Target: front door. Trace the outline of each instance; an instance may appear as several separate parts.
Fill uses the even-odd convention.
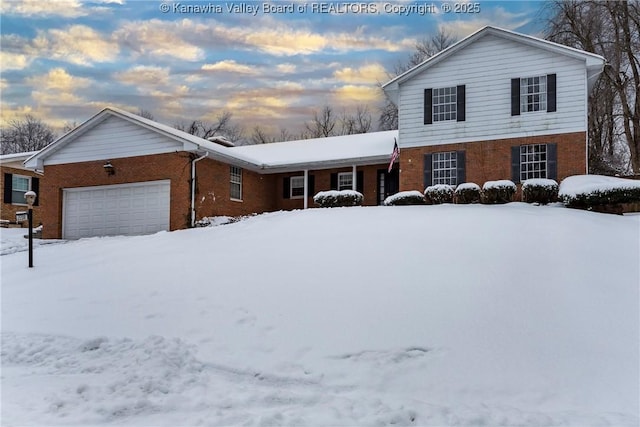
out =
[[[377,191],[378,197],[377,204],[381,205],[385,199],[391,195],[396,194],[399,190],[399,168],[395,166],[389,174],[387,169],[381,169],[377,171]]]

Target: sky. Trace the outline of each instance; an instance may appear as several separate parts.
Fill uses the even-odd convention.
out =
[[[540,16],[544,3],[539,1],[464,2],[416,1],[302,1],[298,0],[258,1],[20,0],[3,0],[0,4],[0,91],[2,125],[31,114],[60,131],[66,123],[81,123],[109,105],[137,113],[141,109],[151,112],[155,120],[170,125],[200,120],[211,122],[224,111],[231,112],[235,123],[243,127],[247,136],[256,125],[275,135],[281,128],[293,133],[301,131],[314,112],[329,104],[336,112],[351,111],[358,106],[367,106],[377,124],[378,109],[384,99],[378,84],[388,81],[395,66],[406,61],[419,41],[443,28],[460,39],[488,24],[527,34],[540,35],[543,25]]]

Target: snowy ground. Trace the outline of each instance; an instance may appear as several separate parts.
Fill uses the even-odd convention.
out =
[[[233,224],[136,237],[94,238],[35,247],[35,268],[27,269],[25,252],[0,256],[2,271],[2,425],[129,425],[133,426],[250,425],[560,425],[637,426],[639,422],[639,348],[640,216],[617,216],[515,203],[503,206],[455,205],[325,209],[265,214]],[[2,245],[11,240],[2,229]]]

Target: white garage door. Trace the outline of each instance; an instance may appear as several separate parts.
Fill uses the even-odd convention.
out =
[[[63,189],[63,239],[75,239],[94,236],[129,235],[147,234],[169,229],[170,180],[148,182],[129,184]]]

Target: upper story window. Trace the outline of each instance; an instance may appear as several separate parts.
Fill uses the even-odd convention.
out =
[[[295,176],[290,178],[290,198],[304,198],[304,176]]]
[[[230,166],[230,195],[231,199],[236,200],[242,200],[242,169],[238,167],[234,166]]]
[[[520,111],[523,112],[546,111],[547,107],[547,80],[546,76],[536,76],[534,77],[520,78]]]
[[[353,188],[353,174],[350,172],[344,172],[338,174],[338,189],[339,191],[346,190],[352,190]]]
[[[466,111],[466,85],[438,88],[430,88],[424,90],[424,124],[431,124],[435,122],[452,121],[465,121]]]
[[[441,88],[433,89],[433,122],[449,120],[456,120],[457,116],[457,92],[456,87],[448,87],[446,88]]]
[[[511,115],[516,116],[524,113],[540,111],[556,112],[556,74],[543,75],[520,78],[515,78],[511,80]]]

